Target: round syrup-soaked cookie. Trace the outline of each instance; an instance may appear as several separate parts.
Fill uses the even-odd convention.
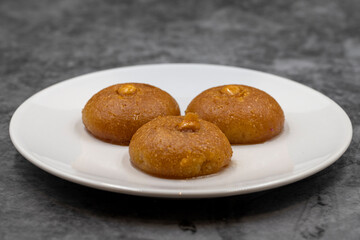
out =
[[[195,112],[203,119],[213,123],[221,129],[229,140],[231,144],[251,144],[264,142],[278,135],[283,129],[285,119],[283,110],[275,99],[265,92],[253,87],[242,85],[225,85],[208,89],[201,93],[193,99],[187,108],[186,112]]]
[[[87,130],[96,137],[107,142],[123,145],[128,145],[133,135],[142,125],[159,116],[174,115],[180,115],[179,107],[175,99],[166,92],[156,87],[147,84],[135,83],[125,83],[114,85],[106,88],[95,94],[87,103],[82,111],[82,120]]]
[[[232,154],[231,146],[228,140],[218,127],[209,122],[199,119],[197,115],[193,113],[189,113],[184,116],[169,116],[159,117],[142,126],[134,135],[130,143],[129,148],[130,158],[133,165],[144,172],[160,177],[181,179],[201,176],[216,173],[229,164]]]

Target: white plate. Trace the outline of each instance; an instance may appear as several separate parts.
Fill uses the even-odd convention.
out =
[[[298,83],[274,75],[246,69],[223,66],[196,64],[161,64],[119,68],[88,74],[65,81],[45,89],[25,101],[15,112],[10,123],[10,136],[17,150],[32,163],[50,173],[70,181],[99,189],[135,195],[180,198],[199,198],[225,196],[249,193],[277,187],[297,181],[313,174],[327,167],[339,158],[349,146],[352,136],[351,122],[345,112],[335,103],[324,95]],[[84,129],[81,119],[81,110],[89,98],[98,91],[110,85],[123,82],[140,82],[152,84],[170,93],[178,102],[183,113],[188,103],[198,94],[209,87],[232,83],[249,85],[264,90],[275,98],[281,105],[285,113],[286,122],[284,132],[272,140],[262,144],[233,146],[234,152],[231,165],[219,173],[205,177],[185,180],[172,180],[153,177],[133,168],[129,161],[128,148],[102,142],[89,135]]]

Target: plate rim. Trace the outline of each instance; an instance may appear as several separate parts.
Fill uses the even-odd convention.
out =
[[[322,93],[305,85],[284,77],[269,73],[247,68],[224,65],[196,63],[163,63],[159,64],[151,64],[127,66],[107,69],[83,74],[53,84],[37,92],[32,95],[19,105],[12,115],[9,126],[9,133],[11,141],[19,153],[30,162],[39,168],[53,175],[68,181],[89,187],[101,190],[132,195],[150,197],[173,198],[207,198],[222,197],[246,194],[262,191],[279,187],[293,183],[306,178],[328,167],[338,160],[348,148],[351,142],[353,135],[353,128],[350,118],[343,108],[333,100]],[[267,75],[273,78],[277,78],[282,81],[291,82],[292,84],[299,85],[319,95],[334,104],[346,120],[348,133],[344,142],[337,152],[328,157],[315,167],[301,171],[283,178],[264,183],[259,184],[249,187],[240,187],[225,191],[203,190],[192,190],[188,189],[183,192],[179,192],[179,190],[167,190],[153,188],[151,189],[143,189],[132,187],[121,186],[94,180],[64,172],[59,169],[50,166],[37,159],[27,152],[21,144],[21,141],[16,138],[14,131],[14,120],[21,110],[27,103],[40,94],[52,88],[58,87],[69,82],[78,81],[85,78],[89,75],[121,70],[141,68],[152,68],[154,67],[200,67],[223,68],[253,72],[253,73]]]

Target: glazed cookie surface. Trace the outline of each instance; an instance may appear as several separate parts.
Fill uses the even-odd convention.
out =
[[[111,86],[104,89],[95,94],[87,103],[82,111],[82,119],[86,128],[91,134],[100,139],[111,143],[123,145],[128,145],[132,136],[142,125],[159,116],[174,115],[180,115],[179,107],[175,99],[166,92],[156,87],[147,84],[135,83],[125,83]]]
[[[218,127],[211,123],[200,119],[196,114],[190,113],[185,116],[171,116],[159,117],[142,126],[134,135],[130,143],[129,149],[130,157],[132,164],[139,169],[145,172],[159,177],[168,178],[175,178],[179,179],[196,177],[209,174],[216,173],[229,164],[232,154],[231,145],[225,136]]]
[[[196,96],[188,106],[186,112],[195,112],[203,119],[213,123],[221,129],[229,140],[231,144],[251,144],[264,142],[278,135],[283,129],[285,119],[283,110],[275,99],[265,92],[253,87],[242,85],[225,85],[208,89]]]

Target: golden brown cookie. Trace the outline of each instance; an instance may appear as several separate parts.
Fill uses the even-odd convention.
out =
[[[156,87],[147,84],[133,83],[126,83],[122,84],[117,84],[106,88],[95,94],[87,103],[82,111],[82,120],[87,130],[96,137],[102,140],[113,143],[123,145],[128,145],[132,136],[142,125],[159,116],[174,115],[180,115],[179,107],[176,101],[166,92]]]
[[[195,112],[203,119],[213,123],[221,129],[229,140],[231,144],[247,144],[260,143],[270,139],[277,135],[282,131],[284,124],[284,114],[282,109],[275,99],[265,92],[255,88],[243,85],[226,85],[208,89],[201,93],[192,100],[185,112]]]
[[[185,116],[171,116],[159,117],[149,122],[140,128],[134,135],[129,146],[129,151],[132,164],[136,167],[143,171],[156,176],[167,178],[176,178],[178,179],[195,177],[215,173],[219,171],[224,167],[229,164],[232,154],[231,146],[226,137],[217,126],[209,122],[199,119],[195,113],[190,113]]]

